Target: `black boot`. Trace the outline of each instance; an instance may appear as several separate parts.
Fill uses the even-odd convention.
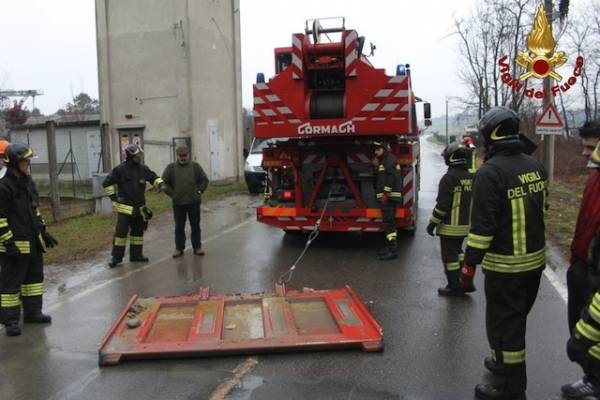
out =
[[[41,295],[39,296],[26,296],[22,297],[23,307],[23,321],[26,323],[50,323],[52,319],[50,316],[42,313],[42,308],[43,300]]]
[[[449,286],[447,286],[442,288],[438,288],[438,294],[442,296],[451,297],[464,297],[465,295],[464,291],[460,288],[453,288]]]
[[[388,241],[388,244],[386,248],[386,252],[380,255],[379,256],[379,260],[389,260],[398,259],[397,246],[395,239],[390,241]]]
[[[148,258],[143,255],[143,246],[141,245],[130,245],[130,261],[133,262],[148,262],[149,260]]]
[[[478,384],[475,388],[475,397],[479,399],[486,400],[526,400],[525,392],[519,393],[507,393],[503,388],[499,387],[495,387],[491,385],[485,384]]]
[[[109,268],[114,268],[118,266],[121,262],[122,261],[118,259],[112,258],[109,262],[108,264]]]
[[[0,307],[0,318],[5,326],[6,336],[17,336],[21,334],[21,330],[19,326],[19,320],[21,312],[21,306],[7,307]]]
[[[13,336],[17,336],[21,335],[21,329],[18,324],[6,324],[5,327],[6,335],[11,337]]]
[[[438,294],[442,296],[446,296],[461,297],[465,295],[464,292],[460,286],[459,281],[460,270],[455,270],[453,271],[445,271],[447,277],[448,283],[446,287],[440,288],[438,290]]]
[[[495,361],[490,357],[486,357],[484,360],[484,365],[487,370],[492,373],[496,375],[504,375],[504,370],[501,363],[499,363]]]

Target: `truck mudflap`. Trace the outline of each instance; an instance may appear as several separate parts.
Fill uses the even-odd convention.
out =
[[[381,214],[381,210],[377,208],[368,208],[366,209],[354,209],[346,211],[336,210],[326,212],[320,225],[320,231],[353,232],[379,232],[383,231]],[[315,224],[320,217],[320,210],[312,211],[305,209],[301,209],[282,207],[269,207],[266,206],[257,208],[257,221],[283,229],[287,231],[301,231],[299,230],[311,231],[315,228]],[[409,229],[414,227],[415,220],[412,213],[412,205],[411,208],[403,207],[399,207],[396,212],[397,227],[401,229]]]
[[[365,351],[382,351],[382,329],[353,290],[348,285],[343,289],[286,291],[284,284],[278,284],[274,294],[257,293],[251,294],[211,295],[208,288],[202,288],[198,295],[150,298],[132,297],[99,345],[99,366],[114,365],[124,360],[193,357],[256,353],[298,351],[325,349],[361,348]]]

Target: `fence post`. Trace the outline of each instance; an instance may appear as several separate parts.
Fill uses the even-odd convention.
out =
[[[58,179],[57,168],[56,138],[55,129],[55,121],[51,120],[46,122],[47,145],[48,153],[49,178],[50,182],[50,195],[53,218],[54,221],[60,221],[60,199]]]

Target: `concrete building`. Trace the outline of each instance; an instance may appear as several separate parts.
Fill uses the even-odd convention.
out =
[[[96,16],[101,123],[109,157],[107,165],[114,166],[120,162],[123,148],[130,142],[141,143],[145,152],[145,162],[159,174],[174,157],[174,147],[180,143],[190,143],[193,158],[200,162],[212,181],[217,181],[237,177],[243,172],[242,147],[243,138],[241,92],[239,0],[96,0]]]

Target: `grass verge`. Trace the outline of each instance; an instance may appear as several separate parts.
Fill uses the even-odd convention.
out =
[[[49,232],[59,240],[59,246],[48,251],[45,256],[45,264],[70,262],[84,259],[108,247],[112,241],[116,218],[116,214],[94,214],[65,220],[49,225]],[[243,193],[247,191],[245,184],[239,181],[230,184],[208,187],[202,198],[203,202],[216,199],[238,193]],[[146,197],[147,204],[157,216],[171,209],[171,199],[166,195],[154,192],[147,192]]]
[[[556,180],[550,188],[549,203],[549,208],[546,217],[546,237],[559,247],[562,254],[567,258],[569,254],[569,250],[573,235],[583,190],[582,185],[576,185],[560,180]]]

